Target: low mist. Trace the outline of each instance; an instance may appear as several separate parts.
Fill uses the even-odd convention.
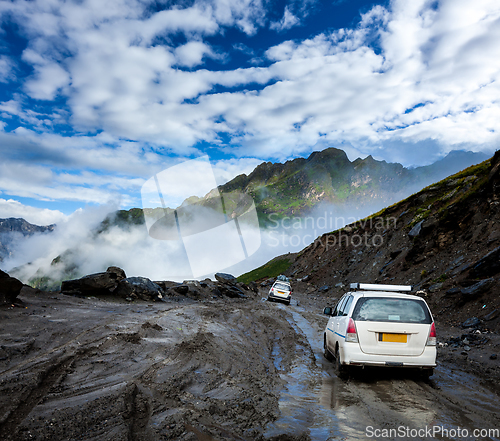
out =
[[[102,231],[101,221],[117,208],[106,206],[75,212],[68,220],[57,225],[54,231],[48,234],[37,234],[23,240],[19,238],[15,245],[12,257],[5,260],[2,265],[3,269],[25,282],[44,276],[58,281],[104,271],[110,266],[117,266],[125,270],[127,276],[142,276],[154,280],[167,280],[180,281],[195,278],[213,277],[214,273],[219,271],[228,272],[236,276],[254,269],[279,255],[301,251],[323,233],[333,231],[379,210],[380,206],[346,207],[341,208],[328,204],[321,204],[310,215],[303,217],[285,217],[281,219],[271,213],[268,228],[254,228],[245,234],[258,245],[260,239],[260,247],[247,258],[233,259],[235,265],[217,267],[217,263],[228,262],[221,257],[223,251],[219,243],[213,243],[212,248],[200,247],[199,253],[207,262],[208,272],[194,275],[183,240],[160,240],[150,237],[146,225],[112,226]]]

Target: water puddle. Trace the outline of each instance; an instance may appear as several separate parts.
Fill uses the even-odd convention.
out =
[[[315,356],[311,357],[310,349],[297,344],[296,354],[300,354],[296,359],[290,372],[279,375],[285,384],[279,400],[280,417],[277,421],[267,426],[264,436],[269,437],[281,434],[292,434],[297,435],[305,433],[313,440],[321,441],[339,439],[365,439],[364,426],[357,429],[346,426],[342,418],[338,418],[338,411],[347,406],[354,406],[357,401],[351,398],[346,400],[347,393],[345,384],[334,375],[332,368],[328,361],[324,360],[320,343],[321,337],[301,314],[295,311],[290,311],[293,317],[289,324],[298,332],[305,336]],[[280,348],[275,346],[272,351],[276,367],[279,367]]]

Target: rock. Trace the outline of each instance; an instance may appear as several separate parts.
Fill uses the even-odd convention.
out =
[[[436,292],[442,289],[443,283],[437,283],[432,285],[428,288],[428,289],[430,293]]]
[[[390,259],[393,260],[403,251],[403,249],[400,249],[390,252]]]
[[[496,360],[497,358],[497,354],[491,354],[489,358],[492,360]]]
[[[320,292],[325,292],[329,290],[330,288],[330,286],[329,285],[325,285],[321,287],[317,290]]]
[[[258,293],[258,286],[256,282],[255,281],[251,281],[248,285],[249,287],[253,292]]]
[[[173,290],[180,294],[184,295],[188,293],[189,291],[189,286],[185,284],[183,284],[173,287]]]
[[[488,321],[492,320],[496,318],[500,315],[500,311],[497,309],[496,309],[492,311],[485,316],[484,315],[484,320]]]
[[[116,274],[117,278],[117,280],[122,280],[126,278],[126,274],[124,270],[118,267],[114,266],[109,266],[106,271],[107,273]]]
[[[220,284],[218,287],[219,292],[223,295],[232,298],[247,298],[243,291],[239,288],[233,285],[225,284]]]
[[[214,276],[216,280],[222,283],[227,284],[236,284],[237,280],[233,275],[225,273],[216,273]]]
[[[469,328],[476,327],[480,325],[481,325],[481,320],[476,317],[472,317],[463,322],[461,326],[464,328]]]
[[[464,264],[456,268],[452,271],[450,275],[453,276],[454,276],[463,272],[464,272],[469,269],[471,265],[468,263],[464,263]]]
[[[6,273],[0,270],[0,304],[5,303],[13,303],[16,299],[24,285],[22,282],[17,279],[10,276]]]
[[[416,237],[420,234],[422,227],[423,221],[420,221],[412,228],[408,234],[409,237]]]
[[[447,296],[452,296],[461,293],[462,289],[463,288],[455,287],[446,291],[445,294]]]
[[[421,226],[422,228],[422,232],[426,234],[431,230],[437,227],[439,223],[438,219],[437,219],[433,216],[432,216],[425,220],[424,220]]]
[[[78,279],[62,281],[61,290],[64,294],[89,295],[103,295],[112,293],[117,287],[119,282],[125,278],[125,272],[121,269],[117,267],[109,267],[106,272],[91,274]]]
[[[485,279],[467,288],[463,288],[461,291],[461,294],[467,297],[473,298],[478,296],[489,289],[495,282],[496,281],[492,278],[488,278],[490,279]]]
[[[186,280],[181,284],[191,286],[193,287],[200,288],[201,286],[200,282],[197,280]]]
[[[494,275],[500,271],[500,246],[484,256],[478,261],[474,264],[471,270],[471,277],[475,278],[478,277],[485,277]]]
[[[213,298],[220,297],[222,296],[222,294],[218,287],[214,287],[211,292],[212,292],[213,296]]]
[[[149,279],[142,277],[129,277],[120,281],[115,291],[116,295],[125,298],[140,299],[148,301],[152,300],[155,301],[162,300],[162,291],[159,285],[156,284]]]

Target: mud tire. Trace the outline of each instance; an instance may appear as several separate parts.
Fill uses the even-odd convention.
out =
[[[326,343],[326,336],[324,339],[324,356],[327,360],[331,362],[334,360],[334,356],[332,354],[328,349]]]
[[[430,378],[434,373],[434,369],[432,368],[430,369],[421,369],[421,370],[419,374],[420,378],[425,381],[428,381]]]
[[[341,362],[338,347],[335,352],[335,359],[334,363],[336,376],[342,379],[347,379],[349,376],[349,370],[348,366],[342,364]]]

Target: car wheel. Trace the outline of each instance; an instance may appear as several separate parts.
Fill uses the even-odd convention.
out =
[[[420,373],[420,377],[424,380],[429,380],[429,378],[433,375],[434,371],[434,369],[432,368],[428,369],[422,369]]]
[[[324,357],[329,361],[333,361],[334,358],[330,351],[328,349],[326,343],[326,336],[324,339]]]
[[[348,376],[348,367],[345,365],[341,363],[339,351],[338,346],[335,352],[335,363],[334,361],[335,367],[335,372],[338,377],[342,379],[346,379]]]

